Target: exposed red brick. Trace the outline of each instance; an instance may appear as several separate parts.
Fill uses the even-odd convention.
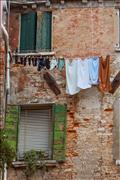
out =
[[[104,111],[109,112],[113,111],[113,109],[111,108],[107,108],[105,109],[104,110]]]

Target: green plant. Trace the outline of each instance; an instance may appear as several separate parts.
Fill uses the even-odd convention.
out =
[[[3,170],[5,162],[6,163],[8,168],[11,164],[14,158],[16,153],[15,153],[14,149],[9,143],[8,139],[5,134],[4,130],[1,130],[0,133],[0,169]]]
[[[31,150],[26,152],[25,152],[24,156],[24,160],[26,164],[25,175],[28,177],[34,174],[37,170],[37,169],[41,168],[42,169],[44,168],[45,170],[45,164],[42,160],[46,159],[45,158],[45,153],[43,151],[39,151]],[[39,164],[38,162],[39,160]]]
[[[37,169],[37,155],[36,151],[32,150],[28,151],[27,151],[24,156],[24,159],[26,163],[26,167],[25,172],[26,176],[30,176],[30,175],[34,174]]]

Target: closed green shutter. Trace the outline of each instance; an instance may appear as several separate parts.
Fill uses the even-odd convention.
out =
[[[18,135],[17,131],[18,131],[16,127],[17,127],[19,119],[19,117],[20,107],[18,106],[9,106],[7,107],[6,120],[6,126],[5,124],[6,128],[6,133],[8,137],[8,139],[12,146],[15,148],[17,147],[17,140],[16,142],[17,138],[17,133]]]
[[[36,49],[40,51],[40,50],[45,51],[50,51],[51,49],[51,28],[52,16],[51,12],[38,12],[37,15],[37,29],[36,44]]]
[[[25,52],[27,50],[32,51],[30,50],[35,50],[36,38],[36,13],[34,12],[29,12],[31,13],[22,14],[21,17],[21,28],[20,43],[20,51]]]
[[[65,159],[65,154],[66,138],[66,120],[67,110],[67,106],[65,105],[57,104],[56,103],[53,107],[54,124],[53,137],[53,159],[59,161],[64,161]]]

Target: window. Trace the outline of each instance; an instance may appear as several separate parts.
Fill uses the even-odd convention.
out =
[[[116,24],[117,30],[116,35],[116,39],[117,37],[116,42],[116,50],[120,50],[120,9],[117,9],[116,16],[117,16],[116,21],[117,19]]]
[[[51,134],[52,130],[52,115],[51,108],[49,107],[37,108],[37,106],[34,110],[34,107],[23,107],[25,106],[21,107],[20,117],[19,122],[18,129],[18,159],[20,159],[24,157],[24,152],[28,151],[32,149],[38,151],[42,150],[41,151],[45,152],[46,157],[49,159],[51,158],[51,148],[52,138]]]
[[[118,97],[117,97],[114,102],[113,109],[114,110],[113,113],[114,117],[113,115],[114,120],[113,133],[113,157],[116,161],[116,164],[119,165],[120,165],[120,98]]]
[[[66,105],[56,104],[53,105],[47,105],[49,106],[43,105],[29,105],[19,106],[17,107],[18,111],[17,110],[18,118],[18,124],[17,143],[16,148],[17,146],[17,160],[23,160],[24,158],[24,153],[30,150],[41,151],[43,151],[47,160],[65,161],[65,154],[66,124],[66,115],[67,109]],[[14,111],[10,111],[10,117],[16,117],[14,113]]]
[[[28,12],[30,13],[21,14],[21,25],[20,42],[20,50],[21,52],[34,51],[50,51],[51,49],[51,29],[52,17],[52,13],[50,12]]]

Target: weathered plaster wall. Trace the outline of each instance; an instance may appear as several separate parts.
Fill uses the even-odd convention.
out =
[[[66,102],[68,104],[67,133],[66,163],[57,166],[57,168],[51,168],[43,175],[44,179],[55,180],[120,180],[120,169],[115,164],[113,160],[112,146],[113,144],[113,106],[114,96],[107,94],[103,95],[98,91],[97,87],[82,91],[78,94],[74,96],[68,96],[65,92],[65,85],[66,81],[65,76],[65,69],[61,72],[54,70],[51,72],[56,79],[62,92],[59,96],[56,97],[43,80],[43,72],[37,72],[36,68],[31,66],[31,67],[19,65],[11,65],[11,96],[10,101],[12,104],[39,103],[57,102],[62,103]],[[57,56],[72,57],[85,57],[89,55],[103,55],[112,54],[111,69],[111,78],[118,71],[119,57],[119,52],[116,56],[114,49],[115,43],[116,30],[115,26],[116,12],[115,8],[98,8],[90,9],[86,8],[76,9],[59,9],[53,10],[53,49],[57,52]],[[11,25],[10,29],[11,35],[11,45],[12,49],[16,48],[18,41],[18,36],[17,38],[19,28],[18,15],[11,13]],[[13,180],[24,179],[21,171],[8,170],[8,180]],[[42,179],[39,171],[34,177],[30,178],[34,180]],[[16,21],[12,22],[12,17]]]
[[[83,8],[79,9],[75,8],[77,9],[65,9],[57,10],[53,12],[53,49],[58,50],[58,54],[70,57],[81,56],[88,56],[94,54],[100,55],[101,54],[105,54],[112,52],[114,47],[115,41],[115,33],[114,20],[115,12],[113,8]]]

